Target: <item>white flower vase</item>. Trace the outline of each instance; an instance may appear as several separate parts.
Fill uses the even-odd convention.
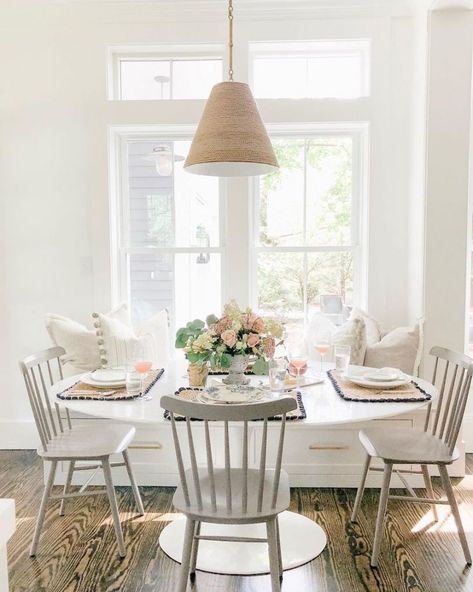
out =
[[[222,382],[228,385],[245,385],[249,384],[250,380],[244,374],[249,362],[249,356],[245,355],[236,355],[232,357],[232,361],[230,366],[228,369],[228,376],[223,379]]]

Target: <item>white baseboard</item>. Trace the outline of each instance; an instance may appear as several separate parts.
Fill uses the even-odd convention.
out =
[[[0,420],[0,449],[36,449],[39,444],[39,439],[37,430],[33,420],[15,420],[11,421],[5,420]]]

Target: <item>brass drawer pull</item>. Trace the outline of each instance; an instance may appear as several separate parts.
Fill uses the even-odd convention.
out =
[[[135,443],[128,446],[128,449],[162,449],[162,445],[160,443],[156,442],[157,443],[153,442],[148,443],[144,442],[137,442],[139,443]]]
[[[342,450],[349,449],[349,445],[339,444],[313,444],[309,445],[309,450]]]

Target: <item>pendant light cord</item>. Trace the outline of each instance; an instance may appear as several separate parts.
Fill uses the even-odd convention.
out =
[[[228,71],[229,81],[233,82],[233,17],[233,0],[229,0],[228,7],[229,32],[229,41],[228,45],[229,51]]]

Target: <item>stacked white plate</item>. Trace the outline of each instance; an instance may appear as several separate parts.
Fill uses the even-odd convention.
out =
[[[228,404],[241,404],[253,402],[256,402],[264,398],[267,394],[264,389],[256,387],[249,386],[233,387],[219,384],[218,386],[211,386],[203,390],[199,395],[199,399],[203,402],[207,403]]]
[[[118,369],[113,368],[111,369],[100,369],[90,373],[81,378],[81,382],[90,386],[93,386],[99,389],[104,388],[109,389],[114,387],[117,388],[125,386],[125,373],[123,369],[117,368]]]
[[[358,371],[351,369],[348,373],[343,375],[343,378],[360,386],[367,388],[379,389],[381,388],[387,390],[396,388],[407,384],[411,381],[411,377],[405,374],[398,369],[392,368],[383,368],[379,369],[369,368],[364,369],[359,369]]]

